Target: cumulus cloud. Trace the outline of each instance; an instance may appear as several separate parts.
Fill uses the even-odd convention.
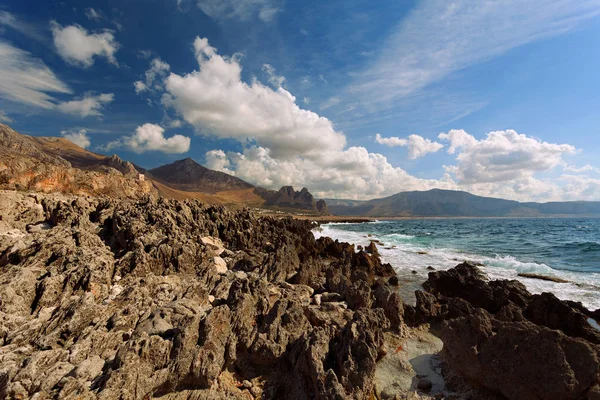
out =
[[[331,121],[312,112],[300,108],[296,103],[296,98],[283,88],[274,90],[255,80],[250,85],[241,80],[241,67],[236,57],[228,58],[219,55],[206,39],[196,38],[194,46],[200,69],[183,76],[172,73],[166,80],[165,86],[167,94],[163,97],[163,104],[174,108],[184,119],[202,133],[224,138],[231,138],[243,141],[252,140],[270,149],[274,158],[297,154],[316,157],[326,149],[341,150],[345,144],[345,136],[335,130]]]
[[[490,132],[484,139],[478,140],[463,130],[452,130],[447,133],[442,133],[437,137],[441,140],[450,142],[449,153],[454,154],[458,152],[457,158],[458,164],[454,166],[447,166],[446,170],[456,176],[461,183],[485,183],[514,181],[520,179],[532,177],[535,173],[549,171],[564,163],[563,156],[575,153],[575,147],[567,144],[552,144],[516,132],[512,130]]]
[[[65,130],[61,131],[61,136],[82,148],[87,149],[91,144],[91,142],[86,129],[80,129],[78,130]]]
[[[170,70],[170,65],[159,58],[154,58],[150,63],[150,67],[145,73],[145,77],[144,81],[139,80],[133,83],[137,94],[150,90],[151,91],[158,90],[162,89],[162,85],[161,81],[166,77]]]
[[[109,151],[115,148],[125,148],[139,154],[151,151],[156,151],[171,154],[179,154],[189,151],[191,140],[190,138],[177,134],[167,138],[164,135],[164,129],[160,126],[155,124],[147,123],[138,127],[133,135],[111,142],[102,148],[105,151]]]
[[[86,94],[83,98],[76,100],[69,101],[58,104],[57,109],[64,113],[78,115],[82,117],[95,116],[101,116],[103,108],[114,100],[114,94],[110,93],[105,93],[98,95]]]
[[[278,88],[282,86],[285,80],[285,77],[277,75],[275,69],[272,65],[268,64],[264,64],[262,68],[263,72],[267,75],[268,79],[268,82],[275,87]]]
[[[197,5],[207,15],[214,19],[221,20],[234,19],[247,21],[257,17],[263,21],[268,22],[272,20],[280,9],[278,5],[279,1],[275,0],[198,0]]]
[[[114,37],[113,33],[107,30],[101,33],[89,33],[86,29],[79,25],[62,26],[56,22],[52,20],[51,25],[53,36],[54,44],[58,53],[66,62],[70,64],[87,68],[92,66],[96,57],[105,57],[111,64],[118,65],[114,54],[118,50],[119,46]]]
[[[170,73],[164,84],[163,104],[178,113],[181,119],[195,127],[198,133],[219,138],[235,139],[242,144],[242,151],[225,152],[217,149],[205,154],[206,165],[211,168],[233,174],[256,185],[273,188],[289,185],[298,187],[307,186],[317,197],[367,199],[389,195],[402,191],[438,188],[469,191],[477,194],[524,200],[538,200],[537,194],[544,200],[577,197],[575,186],[571,192],[555,182],[541,179],[535,174],[552,170],[559,165],[564,165],[563,155],[570,154],[576,150],[570,145],[553,145],[512,131],[492,132],[484,139],[478,140],[464,131],[451,131],[440,135],[440,139],[449,142],[449,152],[456,155],[456,165],[448,166],[446,173],[434,179],[423,179],[412,176],[406,171],[391,164],[383,155],[369,152],[365,147],[346,147],[346,136],[336,129],[331,121],[315,113],[300,108],[293,95],[281,87],[274,89],[254,79],[249,83],[242,81],[240,58],[220,55],[205,39],[197,38],[194,47],[199,66],[198,70],[184,75]],[[396,140],[409,148],[409,156],[418,157],[429,152],[440,150],[444,145],[415,136]],[[482,170],[476,177],[473,165]]]
[[[40,60],[34,57],[28,52],[15,47],[8,43],[0,39],[0,97],[16,102],[31,105],[42,108],[49,109],[55,107],[55,99],[47,93],[71,93],[71,89],[63,82]]]
[[[391,147],[408,147],[409,158],[413,160],[431,153],[435,153],[442,149],[444,145],[430,140],[414,134],[410,136],[406,139],[395,137],[384,138],[380,134],[376,134],[376,142]]]
[[[235,171],[230,169],[231,163],[225,152],[221,150],[212,150],[205,153],[206,167],[213,170],[227,173],[231,175],[235,175]]]

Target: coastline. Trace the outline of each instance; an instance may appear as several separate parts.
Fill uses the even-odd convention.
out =
[[[145,198],[127,201],[63,195],[0,191],[0,216],[0,307],[0,397],[25,398],[147,399],[227,398],[237,400],[284,398],[294,400],[316,397],[324,399],[389,400],[398,398],[496,400],[498,393],[510,400],[557,399],[578,400],[587,395],[600,395],[600,362],[597,356],[600,334],[587,320],[600,318],[600,310],[592,311],[576,303],[562,301],[550,294],[531,294],[520,282],[488,280],[477,266],[465,262],[445,271],[430,271],[416,295],[415,305],[404,302],[399,294],[406,282],[381,256],[386,249],[371,242],[362,248],[327,237],[314,238],[311,220],[283,219],[189,201]],[[539,358],[563,360],[540,370]],[[485,360],[501,360],[501,368]],[[518,346],[535,341],[536,346]]]

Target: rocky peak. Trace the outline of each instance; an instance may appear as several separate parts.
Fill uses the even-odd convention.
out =
[[[105,158],[104,164],[119,171],[124,175],[128,177],[133,177],[137,178],[140,173],[134,166],[131,162],[125,161],[121,159],[118,155],[114,154],[106,159]]]
[[[304,186],[300,191],[296,191],[292,186],[283,186],[279,191],[269,190],[262,188],[258,188],[254,191],[266,200],[265,205],[288,208],[294,208],[310,210],[314,210],[323,213],[327,213],[327,208],[325,202],[322,200],[316,202],[312,194]]]

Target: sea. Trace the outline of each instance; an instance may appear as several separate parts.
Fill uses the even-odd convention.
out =
[[[420,289],[430,271],[427,267],[443,270],[451,268],[464,261],[478,263],[490,279],[516,279],[524,283],[531,293],[551,292],[561,299],[579,301],[590,310],[600,309],[600,218],[547,218],[539,219],[480,218],[476,219],[421,219],[385,220],[362,223],[334,223],[326,224],[314,230],[315,237],[326,236],[365,247],[372,240],[379,241],[378,248],[384,262],[390,263],[396,270],[402,283],[400,293],[406,302],[414,303],[414,291]],[[560,283],[520,277],[518,273],[530,273],[563,279],[569,282]]]

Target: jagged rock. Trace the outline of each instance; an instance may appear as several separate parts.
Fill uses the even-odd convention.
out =
[[[527,307],[524,311],[524,314],[527,319],[536,324],[545,326],[551,329],[557,329],[569,336],[582,338],[594,344],[600,344],[600,332],[595,329],[587,323],[587,316],[567,303],[560,300],[550,293],[543,293],[540,295],[533,295]]]
[[[527,300],[530,295],[523,284],[517,281],[498,281],[488,282],[484,274],[474,265],[467,263],[463,263],[447,271],[438,271],[429,273],[429,279],[422,285],[426,290],[435,295],[440,295],[446,297],[453,297],[462,298],[474,306],[483,308],[493,313],[497,312],[504,306],[511,302],[521,307],[527,305]]]
[[[410,321],[418,323],[437,321],[442,323],[443,356],[452,374],[491,393],[499,393],[507,399],[589,399],[596,395],[597,383],[600,378],[600,348],[598,344],[599,334],[587,322],[589,311],[580,304],[560,300],[551,294],[531,295],[516,281],[488,281],[474,265],[462,264],[450,270],[430,273],[428,281],[423,285],[429,292],[416,291],[417,303],[415,308],[405,307]]]
[[[501,394],[508,399],[531,400],[537,399],[560,400],[580,399],[596,385],[600,376],[599,349],[582,339],[568,337],[559,331],[539,326],[529,322],[511,322],[499,321],[484,310],[478,308],[472,315],[449,321],[444,324],[442,330],[442,339],[444,343],[444,357],[454,371],[479,386]]]

